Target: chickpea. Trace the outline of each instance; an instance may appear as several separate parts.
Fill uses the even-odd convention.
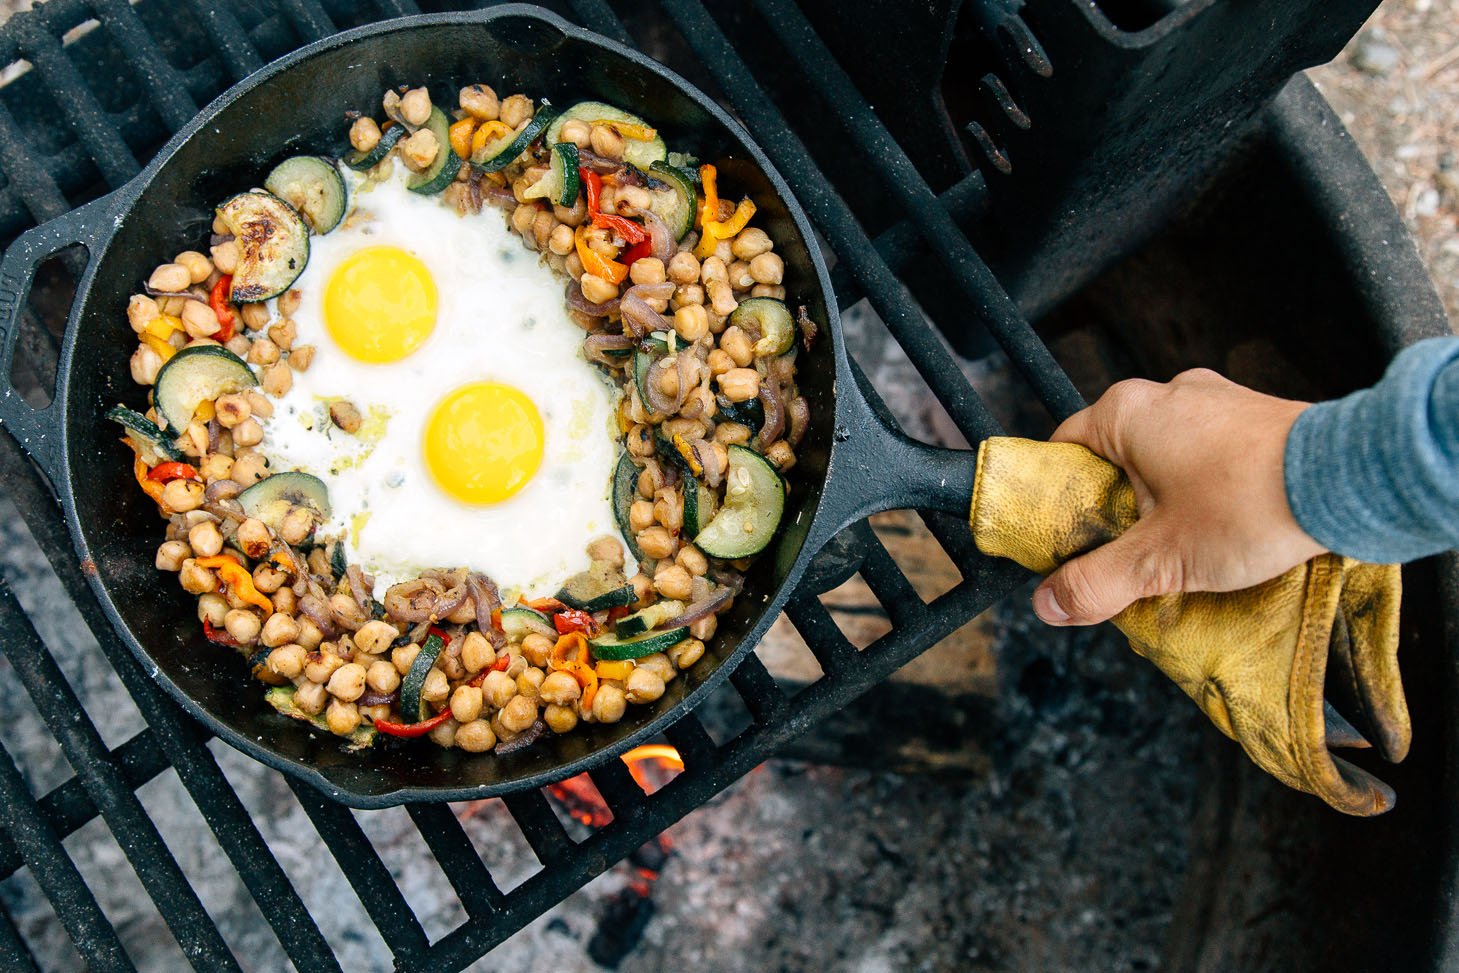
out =
[[[432,107],[429,92],[423,87],[419,87],[410,90],[400,97],[399,108],[401,116],[407,124],[414,126],[422,126],[426,124],[430,117]]]
[[[734,296],[731,285],[726,281],[714,280],[705,285],[711,306],[715,314],[727,317],[737,309],[738,303]]]
[[[580,279],[584,297],[591,303],[602,303],[619,296],[619,289],[617,285],[593,274],[584,272]]]
[[[538,710],[537,702],[533,699],[521,694],[513,697],[502,710],[499,717],[503,725],[512,732],[519,733],[528,729],[537,720]]]
[[[657,521],[670,531],[676,533],[683,527],[683,501],[681,493],[676,489],[663,490],[654,504],[655,517]]]
[[[637,260],[630,266],[629,277],[636,284],[652,284],[661,283],[666,280],[666,270],[663,261],[653,257],[644,257]]]
[[[495,662],[496,654],[488,639],[479,632],[474,631],[467,634],[463,640],[461,652],[461,662],[468,672],[477,673],[491,665]]]
[[[277,611],[264,623],[261,637],[264,644],[270,647],[277,647],[293,641],[298,634],[299,628],[298,623],[288,615]]]
[[[694,283],[679,285],[671,298],[670,306],[676,310],[687,305],[702,305],[705,300],[705,291],[701,285]]]
[[[562,126],[559,137],[563,141],[572,142],[580,149],[589,147],[591,135],[589,123],[580,119],[572,119],[565,122]]]
[[[591,127],[589,140],[592,150],[597,154],[613,160],[622,160],[626,146],[626,142],[623,136],[611,125],[598,124]]]
[[[699,280],[701,269],[700,261],[689,250],[682,250],[675,253],[670,259],[667,265],[667,278],[676,284],[682,285],[695,283]]]
[[[292,680],[302,674],[308,652],[300,644],[291,643],[274,648],[269,654],[266,661],[268,669],[286,679]]]
[[[271,401],[262,393],[253,389],[244,392],[250,406],[251,414],[259,418],[268,418],[272,417],[274,409]]]
[[[673,680],[677,675],[677,669],[665,654],[661,652],[637,660],[635,671],[646,671],[657,675],[662,683],[667,683]]]
[[[285,317],[277,324],[270,325],[267,331],[269,338],[281,352],[289,350],[292,346],[297,337],[297,326],[293,319]]]
[[[181,479],[170,480],[164,487],[161,496],[164,505],[169,511],[183,513],[197,509],[203,502],[204,486],[196,481]]]
[[[332,700],[322,684],[307,682],[297,687],[293,700],[296,706],[307,715],[317,715],[323,712],[325,708]]]
[[[551,238],[557,223],[550,210],[541,210],[536,214],[532,227],[532,235],[538,251],[548,251]]]
[[[559,734],[569,732],[578,725],[579,718],[575,710],[569,705],[548,704],[543,711],[543,719],[548,728]]]
[[[508,127],[515,130],[534,114],[532,100],[521,94],[513,94],[500,103],[500,121]]]
[[[435,160],[440,151],[440,144],[436,136],[431,130],[423,128],[397,143],[397,151],[408,168],[418,172],[429,168]]]
[[[263,431],[261,425],[256,419],[249,417],[237,423],[232,430],[232,439],[235,446],[247,447],[257,445],[263,440]]]
[[[690,636],[705,642],[712,637],[717,628],[717,616],[709,615],[690,624]]]
[[[347,736],[360,726],[361,719],[360,714],[354,702],[335,698],[329,702],[325,715],[328,728],[330,732],[340,736]]]
[[[481,712],[483,704],[483,696],[481,688],[467,685],[463,685],[456,688],[450,698],[450,710],[454,719],[463,724],[472,722],[478,718]]]
[[[772,249],[773,244],[769,236],[764,230],[757,228],[745,228],[732,240],[731,249],[734,256],[740,260],[748,262],[757,256]]]
[[[362,153],[368,152],[376,147],[381,137],[381,131],[375,120],[367,116],[362,116],[353,123],[349,132],[349,140],[353,148]]]
[[[218,332],[220,327],[216,313],[207,305],[197,301],[187,301],[184,305],[181,316],[186,333],[193,338],[206,338]]]
[[[366,671],[366,681],[370,689],[377,693],[384,694],[393,693],[400,685],[401,677],[391,662],[382,659],[371,662]]]
[[[179,292],[185,290],[191,283],[191,275],[188,267],[177,263],[166,263],[158,266],[149,277],[148,286],[157,291],[172,292]]]
[[[679,388],[679,380],[677,370],[674,366],[672,358],[666,358],[661,363],[661,367],[656,368],[657,376],[655,380],[659,390],[672,399],[677,395]]]
[[[251,416],[251,410],[247,397],[241,394],[234,393],[221,396],[215,401],[215,413],[220,424],[225,428],[231,429]]]
[[[647,668],[635,667],[625,682],[626,698],[629,703],[642,704],[657,700],[664,694],[666,687],[663,678]]]
[[[719,346],[734,362],[737,367],[746,368],[754,361],[753,344],[748,336],[739,326],[729,326],[719,338]]]
[[[398,634],[395,626],[380,620],[371,620],[363,624],[354,634],[354,641],[358,649],[365,654],[377,655],[386,651]],[[392,690],[380,690],[387,693]]]
[[[716,348],[709,352],[706,361],[712,375],[717,377],[726,373],[736,367],[734,359],[725,351],[721,348]]]
[[[288,615],[294,612],[297,606],[297,599],[290,587],[281,587],[272,595],[271,600],[275,612]],[[297,633],[293,640],[298,641]]]
[[[552,253],[563,256],[573,252],[575,244],[574,235],[571,227],[565,223],[558,223],[553,230],[548,240],[547,247]]]
[[[530,633],[522,640],[521,649],[523,657],[534,666],[543,666],[547,665],[554,647],[554,640],[538,633]]]
[[[524,697],[535,702],[538,700],[541,686],[545,679],[546,673],[543,668],[534,665],[526,668],[517,678],[518,693],[520,697]]]
[[[257,519],[249,518],[240,524],[236,533],[236,538],[245,555],[256,560],[266,557],[272,545],[272,538],[267,526]],[[235,468],[240,464],[235,463]]]
[[[653,526],[638,532],[636,538],[639,548],[646,557],[657,559],[667,558],[673,554],[675,540],[668,530],[660,526]]]
[[[244,335],[236,332],[224,345],[227,349],[238,357],[246,359],[248,352],[251,347],[251,341]]]
[[[650,501],[638,500],[631,505],[629,513],[630,527],[636,534],[650,528],[654,523],[654,514],[653,505]]]
[[[454,746],[456,733],[460,725],[453,719],[448,719],[433,728],[427,735],[428,739],[440,746],[448,749]],[[389,708],[385,707],[387,715],[385,719],[389,719],[388,713]]]
[[[479,121],[492,121],[498,119],[500,108],[498,97],[493,88],[484,84],[476,83],[461,88],[458,95],[458,103],[467,114]]]
[[[313,532],[315,525],[314,514],[308,507],[296,506],[291,508],[285,517],[280,527],[280,536],[288,544],[297,545],[301,543]]]
[[[216,593],[217,583],[212,571],[197,564],[195,559],[189,558],[182,563],[179,573],[180,583],[184,590],[191,594],[199,595],[205,593],[212,592]]]
[[[283,585],[288,577],[284,572],[275,568],[269,561],[261,561],[254,569],[252,573],[253,582],[256,589],[265,594],[273,594]]]
[[[779,285],[759,284],[755,284],[751,289],[751,297],[766,297],[784,301],[786,297],[787,292],[785,287]]]
[[[391,654],[391,661],[398,673],[402,676],[407,674],[416,656],[420,650],[421,646],[415,642],[393,647]]]
[[[499,709],[505,706],[517,693],[517,687],[515,678],[502,671],[491,671],[487,676],[482,685],[483,695],[487,702],[495,709]]]
[[[692,576],[684,567],[667,562],[662,562],[656,571],[654,579],[655,588],[663,597],[681,600],[689,600],[692,596]]]
[[[754,286],[755,282],[749,271],[749,266],[747,262],[742,260],[736,260],[729,266],[727,279],[732,288],[736,291],[748,290]]]
[[[513,211],[510,222],[515,232],[525,237],[529,234],[536,217],[537,210],[534,204],[529,202],[522,202]]]
[[[225,274],[233,274],[241,257],[241,250],[236,240],[228,240],[210,248],[212,260],[218,272]]]
[[[351,662],[343,665],[330,676],[326,687],[336,698],[349,702],[357,700],[365,691],[367,670],[362,664]]]
[[[613,203],[613,209],[619,214],[625,216],[634,216],[650,208],[652,204],[652,197],[645,188],[637,186],[619,186],[616,191]]]
[[[783,472],[794,466],[796,459],[792,447],[785,440],[779,440],[771,445],[766,451],[765,455],[768,460]]]
[[[250,331],[257,331],[263,329],[270,319],[267,306],[261,302],[240,304],[240,317],[246,329]]]
[[[258,615],[252,611],[245,609],[231,609],[224,618],[224,626],[230,636],[241,643],[250,644],[254,642],[260,634],[261,626]]]
[[[771,252],[765,252],[753,258],[750,262],[750,274],[758,284],[777,285],[782,283],[784,272],[784,263],[780,256]]]
[[[261,388],[268,394],[277,398],[287,394],[292,385],[292,374],[287,364],[282,362],[278,362],[263,369],[261,380]]]
[[[468,723],[460,725],[455,732],[454,742],[457,747],[468,752],[485,752],[496,746],[497,738],[488,721],[482,719],[478,719]]]
[[[229,477],[246,488],[268,476],[267,459],[255,451],[250,451],[245,454],[236,458]]]
[[[627,700],[624,691],[613,684],[603,684],[594,696],[591,707],[592,715],[597,722],[604,723],[614,723],[620,720],[625,713]]]
[[[612,536],[605,536],[594,539],[588,546],[587,551],[590,560],[607,562],[610,566],[621,567],[624,562],[624,554],[622,545],[618,539]]]
[[[566,671],[557,671],[547,675],[538,690],[539,699],[546,703],[564,705],[569,704],[581,697],[581,687],[575,678]]]
[[[635,607],[645,607],[646,600],[654,592],[652,578],[641,572],[630,579],[630,584],[634,586],[636,597]]]
[[[311,364],[315,353],[315,347],[308,345],[301,345],[293,349],[288,355],[287,364],[295,371],[302,372],[307,371]]]
[[[645,498],[653,498],[657,490],[657,484],[651,471],[646,468],[640,472],[637,483],[639,495]]]
[[[732,422],[723,422],[716,427],[714,435],[714,442],[725,447],[732,445],[742,445],[747,444],[752,434],[751,428],[743,424]]]
[[[318,683],[322,685],[328,682],[335,671],[345,664],[343,659],[332,651],[326,651],[332,648],[331,643],[323,643],[317,651],[308,655],[306,659],[304,674],[309,681]]]
[[[201,595],[198,600],[197,613],[200,622],[207,621],[209,625],[216,627],[222,627],[228,609],[227,602],[218,594],[210,592]]]
[[[674,328],[678,335],[688,342],[694,342],[703,337],[708,331],[708,314],[702,305],[692,304],[679,307],[675,312],[673,318]]]
[[[188,533],[188,542],[195,554],[205,557],[217,555],[222,549],[224,537],[213,522],[202,522],[191,528]]]
[[[138,346],[129,361],[130,376],[137,385],[151,385],[155,383],[156,377],[163,363],[162,359],[159,353],[146,344]]]
[[[130,297],[127,310],[129,324],[135,332],[141,333],[149,323],[158,318],[162,314],[156,302],[149,296],[141,294],[135,294]]]
[[[716,378],[721,392],[733,402],[742,402],[755,398],[759,393],[759,374],[752,368],[735,368]]]
[[[702,658],[706,647],[703,642],[696,638],[689,638],[669,648],[667,655],[681,670],[689,668]]]
[[[155,559],[155,566],[160,570],[175,572],[180,571],[185,560],[192,556],[192,552],[187,542],[180,540],[168,540],[159,546]]]
[[[705,575],[708,569],[707,557],[697,548],[691,544],[687,544],[676,553],[675,562],[691,575],[697,577]]]

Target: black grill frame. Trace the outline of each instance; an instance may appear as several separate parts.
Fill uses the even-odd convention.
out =
[[[958,519],[929,512],[922,517],[964,577],[955,589],[926,604],[865,524],[849,529],[835,548],[835,559],[794,593],[786,612],[826,674],[792,699],[751,653],[729,679],[753,721],[739,736],[717,745],[695,714],[687,714],[665,733],[684,756],[687,771],[652,796],[644,796],[617,761],[590,773],[615,819],[580,843],[573,840],[537,790],[503,800],[544,868],[510,893],[500,892],[455,817],[443,805],[412,805],[409,814],[460,898],[469,919],[433,944],[351,812],[304,784],[289,783],[329,851],[336,855],[401,970],[462,968],[748,772],[779,749],[1005,595],[1027,575],[1012,565],[982,558]],[[339,969],[331,950],[208,750],[206,736],[149,678],[109,625],[90,592],[58,510],[39,475],[10,436],[0,437],[0,480],[149,726],[109,753],[14,596],[0,582],[0,644],[77,774],[38,800],[0,748],[0,798],[7,808],[0,840],[0,878],[28,865],[82,955],[99,968],[131,968],[118,940],[59,841],[99,814],[118,838],[173,934],[197,969],[239,968],[133,792],[168,767],[174,769],[294,964],[301,969]],[[660,6],[787,180],[841,262],[834,277],[842,310],[865,296],[970,443],[1001,431],[898,274],[918,252],[920,234],[1051,416],[1062,417],[1082,406],[1083,399],[963,231],[964,214],[988,207],[984,176],[971,173],[939,196],[917,171],[790,0],[754,0],[757,13],[796,43],[806,79],[842,111],[843,124],[911,219],[872,237],[735,51],[721,24],[699,0],[662,0]],[[220,7],[197,0],[187,4],[216,54],[183,71],[169,62],[138,11],[123,0],[51,0],[0,29],[0,66],[22,56],[65,111],[74,141],[46,157],[31,149],[18,121],[0,102],[0,241],[123,183],[141,168],[134,144],[150,152],[212,95],[294,46],[364,22],[418,12],[411,0],[378,0],[363,16],[348,5],[306,0],[280,0],[276,13],[260,14],[263,4]],[[149,109],[107,113],[58,37],[93,15],[136,66]],[[858,570],[891,617],[892,631],[862,651],[851,644],[816,595]],[[571,0],[565,14],[585,27],[630,45],[634,41],[605,0]],[[7,969],[35,968],[13,924],[0,922],[0,954]],[[1025,33],[1003,4],[989,3],[987,31]],[[1042,77],[1051,66],[1035,57],[1010,66]]]

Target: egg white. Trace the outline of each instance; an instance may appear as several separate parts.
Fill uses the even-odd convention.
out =
[[[375,595],[430,568],[469,567],[529,596],[550,595],[569,577],[587,568],[586,544],[607,534],[621,539],[612,510],[611,479],[615,456],[617,390],[580,353],[583,332],[566,316],[562,281],[512,232],[498,208],[462,217],[436,199],[408,192],[402,165],[389,179],[377,182],[346,172],[351,208],[335,231],[312,238],[309,262],[294,287],[300,291],[296,345],[314,345],[313,361],[276,405],[260,447],[274,472],[302,469],[327,483],[332,514],[318,533],[343,537],[347,558],[375,578]],[[502,382],[520,389],[537,406],[544,428],[544,452],[539,470],[519,493],[494,505],[468,505],[441,490],[424,463],[422,444],[427,418],[441,398],[462,385],[482,381]],[[325,288],[339,263],[360,249],[382,245],[397,246],[422,260],[436,284],[438,314],[435,329],[417,351],[393,363],[371,364],[354,360],[335,344],[323,320]],[[328,405],[339,398],[352,402],[367,419],[358,434],[347,434],[329,422]]]

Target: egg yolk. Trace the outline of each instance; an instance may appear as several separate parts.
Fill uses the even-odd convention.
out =
[[[516,388],[499,383],[483,382],[463,386],[449,393],[435,408],[426,422],[423,450],[426,464],[440,488],[457,499],[472,504],[489,504],[503,501],[521,490],[536,472],[542,460],[544,440],[542,423],[538,410],[530,399]]]
[[[384,363],[402,359],[419,347],[430,335],[436,323],[437,291],[429,271],[419,259],[398,247],[376,246],[359,250],[340,263],[329,279],[324,298],[324,321],[335,343],[350,357],[369,363]]]

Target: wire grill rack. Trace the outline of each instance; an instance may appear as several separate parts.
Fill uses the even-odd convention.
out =
[[[461,969],[729,785],[769,756],[999,599],[1025,576],[1017,568],[983,559],[959,521],[928,512],[922,518],[963,576],[960,585],[926,602],[864,522],[850,529],[835,545],[838,571],[821,572],[794,595],[786,612],[825,675],[791,698],[754,655],[747,655],[721,692],[736,694],[751,718],[743,732],[718,743],[692,713],[665,732],[687,767],[671,784],[647,796],[617,760],[590,772],[614,819],[581,841],[573,840],[541,791],[520,792],[503,801],[542,868],[511,891],[502,892],[448,805],[410,805],[408,814],[466,912],[466,921],[433,943],[354,813],[292,780],[289,784],[327,850],[336,858],[401,970]],[[0,436],[0,481],[99,643],[104,660],[131,695],[148,727],[110,750],[10,589],[0,581],[0,646],[75,775],[36,798],[10,754],[0,749],[1,879],[27,866],[83,958],[100,969],[129,969],[133,963],[61,841],[97,817],[110,830],[187,959],[199,970],[241,968],[138,797],[137,789],[171,767],[293,963],[300,969],[340,969],[332,949],[210,751],[205,733],[166,698],[110,628],[89,592],[55,503],[13,440]],[[359,5],[311,0],[159,3],[118,0],[51,0],[0,28],[0,67],[24,59],[31,67],[0,90],[0,241],[129,180],[169,134],[227,85],[301,44],[359,24],[420,11],[410,0],[385,0]],[[738,54],[734,29],[697,0],[661,0],[659,10],[705,71],[705,80],[748,127],[791,185],[837,259],[836,294],[843,310],[864,296],[969,443],[1000,430],[925,315],[922,302],[898,277],[925,238],[954,286],[1051,416],[1063,417],[1083,404],[1074,385],[995,279],[954,218],[985,191],[977,171],[936,195],[792,0],[752,0],[755,21],[779,37],[796,68],[909,219],[872,237],[837,187],[829,160],[818,160],[786,122],[779,108]],[[891,632],[860,650],[839,630],[818,593],[857,570],[890,616]],[[572,0],[561,14],[618,41],[636,42],[605,0]],[[8,915],[0,925],[0,965],[31,970],[37,963]],[[980,15],[989,30],[1009,27],[1004,5],[990,2]],[[1048,65],[1014,64],[1011,70],[1045,73]]]

